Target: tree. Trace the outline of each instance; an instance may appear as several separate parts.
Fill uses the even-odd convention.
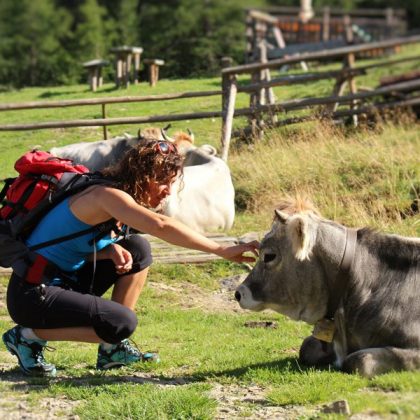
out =
[[[90,60],[96,58],[102,58],[106,51],[106,21],[107,11],[94,0],[86,0],[79,6],[75,32],[77,41],[78,49],[77,53],[80,61]]]
[[[139,21],[138,8],[139,7],[138,0],[121,0],[118,8],[115,8],[117,13],[116,14],[115,19],[118,23],[116,26],[117,38],[116,40],[119,45],[123,45],[138,46]]]
[[[239,3],[232,3],[221,0],[207,0],[199,2],[192,0],[172,0],[157,5],[150,1],[142,1],[140,12],[140,36],[141,44],[145,51],[145,56],[165,58],[167,64],[166,68],[170,68],[171,74],[180,77],[187,77],[193,75],[207,75],[217,73],[220,69],[219,59],[224,55],[231,55],[238,61],[242,61],[244,46],[244,17],[242,8]]]
[[[22,0],[18,2],[14,0],[1,0],[0,5],[0,56],[0,83],[7,84],[13,84],[17,86],[32,85],[44,85],[56,83],[62,83],[66,81],[66,74],[71,57],[62,47],[61,42],[67,35],[71,20],[70,15],[63,9],[56,9],[52,0]]]

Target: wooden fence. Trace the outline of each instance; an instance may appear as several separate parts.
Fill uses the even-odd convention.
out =
[[[363,113],[372,113],[374,109],[380,109],[388,107],[406,106],[420,103],[420,97],[409,95],[413,92],[420,91],[420,78],[377,88],[370,91],[357,92],[356,77],[365,74],[371,69],[377,67],[392,66],[400,63],[420,61],[420,55],[411,56],[399,59],[390,59],[373,64],[355,67],[356,55],[363,52],[397,47],[411,44],[420,43],[420,35],[372,43],[368,43],[310,53],[301,54],[296,56],[233,67],[222,69],[223,98],[222,159],[227,159],[233,124],[233,117],[246,115],[250,117],[250,125],[249,130],[253,135],[257,135],[267,123],[263,118],[262,114],[268,114],[268,124],[275,126],[293,123],[315,118],[314,114],[310,115],[288,118],[278,121],[277,113],[323,105],[323,111],[317,114],[317,119],[321,116],[337,117],[352,116],[355,124],[357,124],[357,115]],[[309,82],[324,79],[335,79],[332,94],[326,97],[296,99],[291,101],[276,103],[272,87]],[[310,62],[330,61],[333,57],[341,59],[343,64],[341,69],[334,71],[321,71],[297,75],[290,75],[271,79],[270,70],[280,68],[286,65],[296,65],[302,61]],[[236,98],[238,92],[246,92],[250,94],[250,108],[236,110]],[[403,93],[399,97],[375,103],[374,106],[364,103],[368,99],[395,94],[395,92]],[[250,74],[250,84],[238,84],[238,75]],[[350,109],[342,110],[337,109],[340,104],[350,104]],[[347,84],[350,94],[344,95]]]
[[[15,131],[39,129],[67,128],[74,127],[102,126],[104,139],[107,139],[107,126],[115,125],[132,124],[155,123],[196,119],[221,117],[221,111],[177,114],[136,117],[106,118],[106,105],[121,103],[146,102],[155,101],[162,101],[213,96],[222,95],[222,90],[187,92],[182,93],[129,97],[117,97],[90,99],[69,100],[63,101],[41,101],[21,103],[16,103],[0,104],[0,111],[6,111],[30,109],[63,108],[68,107],[101,105],[102,119],[85,119],[79,120],[57,121],[17,124],[8,124],[0,125],[0,131]]]
[[[420,43],[420,35],[379,42],[363,44],[303,54],[296,56],[240,66],[229,67],[222,70],[222,89],[218,90],[147,96],[87,99],[60,101],[39,101],[35,102],[0,104],[0,112],[15,110],[85,106],[102,106],[102,118],[11,124],[0,125],[0,131],[10,131],[75,127],[100,126],[104,127],[104,138],[107,138],[106,126],[114,125],[156,123],[208,118],[222,118],[222,131],[221,135],[222,159],[227,160],[233,128],[233,118],[239,116],[247,116],[250,124],[244,131],[257,136],[268,125],[275,126],[289,124],[326,116],[336,118],[351,116],[356,124],[358,114],[372,113],[375,109],[420,104],[420,97],[410,94],[420,90],[420,79],[407,80],[368,91],[358,91],[356,84],[356,77],[365,74],[371,69],[382,66],[391,66],[406,62],[415,62],[420,60],[420,55],[396,59],[390,59],[376,63],[355,67],[356,54],[377,49],[393,48],[399,46]],[[208,96],[222,96],[222,109],[211,111],[132,117],[106,118],[106,105],[121,103],[175,100],[179,99],[207,97]],[[325,79],[336,80],[331,96],[312,98],[303,98],[276,103],[272,87],[305,83]],[[295,65],[303,60],[307,62],[323,62],[332,58],[344,60],[342,68],[337,70],[320,71],[302,74],[290,74],[272,79],[269,71],[287,65]],[[285,112],[313,107],[323,105],[323,111],[315,114],[292,116],[278,120],[279,114],[284,116]],[[241,92],[250,94],[250,106],[245,108],[236,109],[237,94]],[[382,97],[389,95],[390,99],[368,104],[369,99]],[[238,83],[238,75],[250,75],[249,82]],[[337,109],[341,105],[350,105],[349,109]],[[346,84],[349,88],[349,94],[344,95]],[[399,97],[392,96],[396,92],[402,93]]]
[[[314,10],[315,14],[309,21],[304,22],[299,19],[300,8],[294,7],[273,7],[262,10],[248,9],[246,13],[246,35],[247,45],[246,58],[248,62],[252,62],[259,58],[255,54],[260,43],[264,40],[271,50],[293,49],[297,44],[318,43],[323,43],[325,47],[339,43],[345,43],[351,30],[353,39],[357,42],[372,42],[405,35],[407,28],[405,10],[389,8],[377,9],[357,9],[348,11],[326,7]],[[280,50],[276,53],[280,57]]]

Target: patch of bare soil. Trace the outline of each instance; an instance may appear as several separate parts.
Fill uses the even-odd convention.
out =
[[[272,419],[296,419],[301,416],[308,414],[308,410],[301,406],[285,406],[283,407],[271,405],[265,396],[266,390],[256,385],[250,386],[228,385],[215,384],[209,395],[218,401],[217,413],[215,419],[220,420],[224,420],[240,418],[245,418],[249,420]]]
[[[27,400],[27,393],[23,392],[18,394],[15,391],[12,396],[7,393],[1,397],[0,408],[0,418],[10,420],[19,420],[23,419],[32,420],[57,419],[78,420],[79,416],[72,414],[74,409],[81,401],[73,401],[69,400],[64,397],[46,398],[41,399],[36,405],[31,405]],[[24,382],[22,382],[22,387],[31,388]],[[15,386],[19,384],[14,381],[11,385]],[[2,382],[7,384],[7,382],[3,381]]]
[[[236,288],[245,278],[247,274],[243,274],[221,279],[219,282],[220,286],[219,290],[215,291],[208,291],[194,284],[186,282],[179,283],[175,285],[169,285],[157,282],[149,282],[147,285],[157,293],[169,293],[173,294],[176,300],[176,304],[185,309],[199,309],[208,312],[240,312],[241,310],[238,304],[234,298],[234,292]]]
[[[0,284],[0,311],[6,310],[6,296],[7,286],[2,284]]]

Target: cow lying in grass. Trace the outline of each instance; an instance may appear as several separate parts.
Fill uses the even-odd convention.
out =
[[[187,133],[180,131],[175,133],[174,137],[169,137],[166,132],[170,127],[170,125],[164,128],[150,127],[138,131],[137,137],[126,133],[123,135],[107,140],[103,140],[92,142],[84,142],[76,143],[60,147],[51,148],[50,152],[55,156],[72,160],[77,163],[83,164],[92,170],[100,170],[115,163],[125,152],[139,143],[147,139],[164,140],[170,141],[176,145],[181,154],[186,155],[188,151],[194,150],[198,150],[203,153],[211,155],[216,155],[216,149],[210,145],[203,145],[197,148],[194,144],[194,135],[189,129]]]
[[[165,128],[161,129],[153,127],[149,127],[143,130],[139,130],[137,137],[126,133],[123,135],[111,139],[92,142],[83,142],[71,144],[64,146],[51,148],[50,153],[55,156],[72,160],[77,163],[83,164],[92,170],[100,170],[115,163],[126,151],[135,146],[140,142],[150,138],[160,140],[164,140],[165,136]]]
[[[162,205],[163,213],[179,220],[194,229],[201,232],[210,232],[220,230],[227,231],[233,226],[235,211],[234,199],[235,193],[229,168],[223,160],[215,156],[204,153],[197,149],[193,149],[186,153],[182,179],[178,179],[172,187],[172,192],[164,201]]]
[[[235,292],[235,297],[242,308],[257,311],[270,308],[297,320],[301,320],[315,325],[313,335],[305,339],[300,350],[300,362],[317,366],[333,363],[346,372],[356,372],[368,377],[394,370],[415,370],[420,368],[420,239],[378,233],[368,229],[349,229],[335,222],[324,219],[311,209],[295,205],[278,208],[271,230],[262,241],[260,249],[260,258],[253,270]]]
[[[129,148],[133,147],[139,142],[150,139],[163,140],[173,142],[185,157],[184,166],[184,173],[182,181],[178,180],[172,188],[172,192],[163,203],[163,213],[179,220],[196,230],[204,233],[220,230],[228,230],[232,227],[235,213],[234,198],[234,189],[229,168],[223,160],[215,156],[216,150],[212,145],[195,146],[193,133],[176,132],[173,137],[169,137],[166,132],[169,126],[163,129],[149,127],[139,132],[137,137],[126,135],[112,139],[94,142],[72,144],[62,147],[52,148],[51,153],[56,156],[69,159],[86,166],[93,171],[100,170],[116,162]]]

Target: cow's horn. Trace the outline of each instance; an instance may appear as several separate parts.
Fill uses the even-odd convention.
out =
[[[275,209],[275,214],[278,219],[283,223],[287,223],[286,222],[288,218],[288,214],[277,209]]]
[[[193,132],[188,128],[187,129],[188,133],[191,139],[191,141],[193,144],[195,140],[195,136]]]
[[[170,142],[174,143],[174,139],[170,138],[166,133],[165,129],[166,129],[166,127],[161,129],[161,133],[164,140]]]

